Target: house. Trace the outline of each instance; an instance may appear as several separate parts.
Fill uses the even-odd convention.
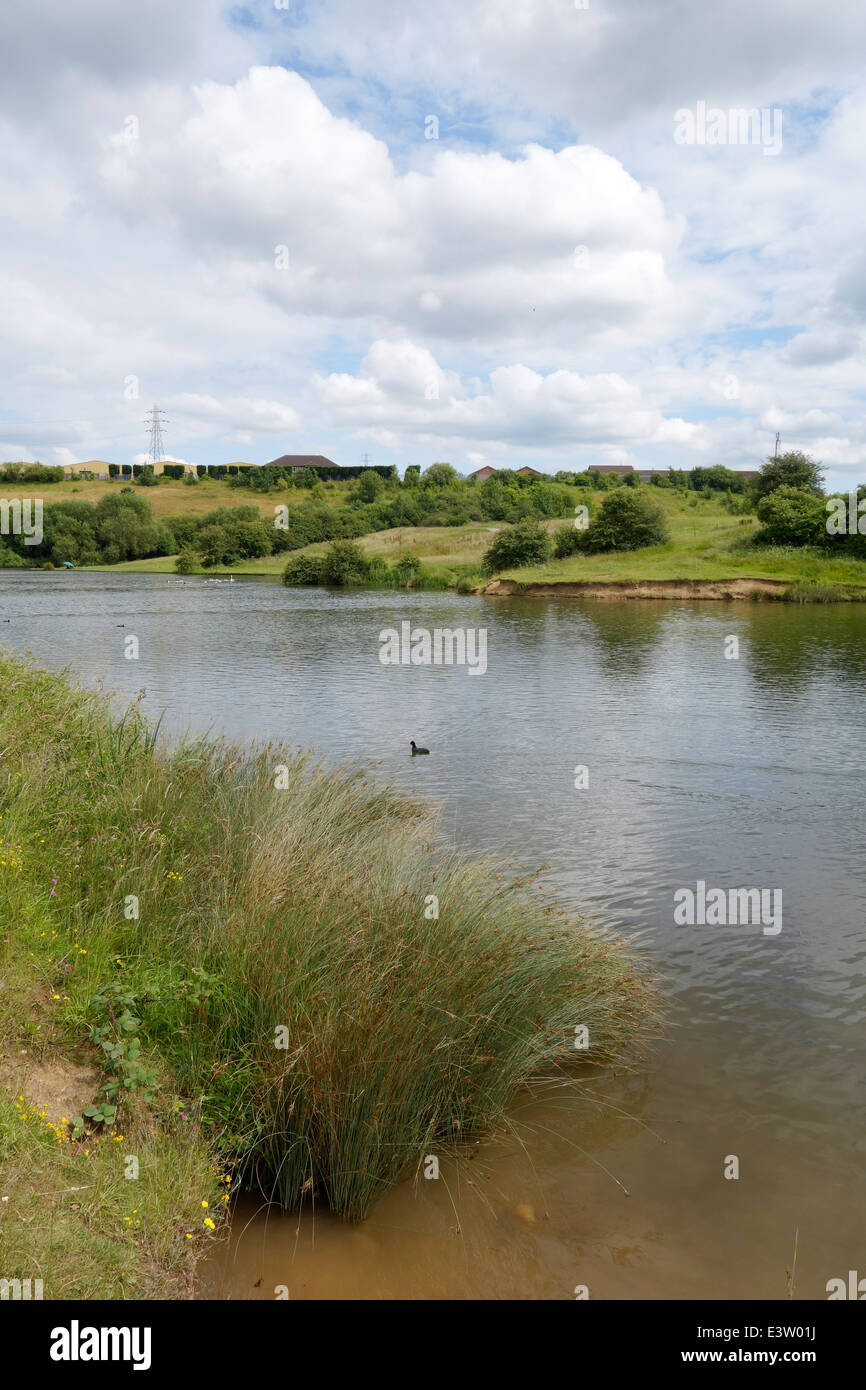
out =
[[[71,480],[91,476],[99,480],[107,480],[109,476],[109,463],[99,460],[91,460],[63,466],[64,480]]]
[[[588,466],[587,471],[602,474],[615,474],[624,477],[634,472],[632,465],[601,465],[593,464]]]
[[[327,467],[331,468],[340,467],[326,457],[319,455],[315,456],[303,455],[284,455],[269,462],[268,466],[274,467],[289,468],[296,474],[308,468]]]
[[[655,477],[669,477],[671,470],[669,469],[658,470],[654,469],[639,469],[638,476],[641,482],[646,483],[651,483]]]
[[[468,475],[469,479],[476,480],[480,482],[496,474],[499,470],[489,465],[486,465],[478,469]],[[517,476],[534,477],[542,478],[547,476],[528,466],[525,466],[515,471]]]

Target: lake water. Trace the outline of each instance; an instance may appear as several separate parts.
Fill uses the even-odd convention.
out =
[[[369,762],[381,778],[441,803],[444,838],[529,868],[547,865],[543,881],[593,920],[632,939],[663,973],[667,1027],[646,1065],[633,1074],[600,1073],[579,1097],[568,1090],[517,1099],[512,1136],[481,1142],[473,1161],[393,1191],[362,1226],[351,1228],[323,1213],[284,1216],[244,1197],[235,1214],[233,1238],[208,1270],[208,1292],[218,1297],[271,1298],[280,1284],[295,1298],[573,1298],[575,1285],[588,1285],[591,1298],[784,1298],[797,1235],[795,1297],[826,1297],[826,1280],[866,1269],[864,1090],[866,1039],[866,863],[863,852],[863,731],[866,726],[866,608],[850,606],[533,599],[285,590],[277,584],[108,573],[0,572],[0,642],[127,700],[146,690],[141,705],[171,732],[210,728],[235,738],[265,737]],[[487,670],[379,664],[379,632],[406,620],[417,626],[487,629]],[[701,881],[710,887],[782,890],[782,928],[674,925],[674,892]],[[430,758],[410,759],[409,738],[432,749]],[[739,1179],[723,1176],[728,1155],[739,1159]],[[139,660],[123,656],[130,635],[139,639]],[[588,787],[574,788],[578,766],[588,769]],[[724,656],[731,635],[739,639],[738,659]]]

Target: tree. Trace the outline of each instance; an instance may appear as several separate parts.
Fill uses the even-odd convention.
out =
[[[362,504],[370,504],[376,501],[385,488],[385,482],[380,474],[371,469],[366,469],[359,477],[355,496]]]
[[[271,553],[272,547],[271,537],[262,519],[251,521],[238,520],[202,527],[197,536],[196,545],[202,555],[202,562],[205,567],[234,564],[243,559],[262,557]]]
[[[202,556],[202,562],[205,567],[233,564],[242,559],[255,558],[270,554],[273,547],[273,531],[261,517],[256,506],[246,505],[233,508],[219,508],[205,516],[195,539],[195,546]]]
[[[757,507],[757,515],[763,526],[756,539],[767,544],[800,546],[826,544],[828,539],[826,527],[827,514],[823,500],[815,494],[793,486],[780,486],[761,499]]]
[[[700,491],[707,488],[717,491],[725,491],[742,492],[745,487],[745,480],[742,475],[730,470],[723,465],[718,464],[707,467],[695,467],[691,474],[691,483],[694,490]]]
[[[822,470],[820,464],[801,451],[790,451],[775,458],[769,458],[762,467],[760,475],[753,483],[753,494],[758,501],[780,487],[797,488],[819,497],[824,495]]]
[[[119,494],[109,493],[98,502],[94,510],[96,535],[102,554],[103,561],[110,564],[170,552],[173,540],[166,527],[155,522],[149,502],[131,490],[124,489]]]
[[[515,500],[512,494],[505,486],[497,475],[493,475],[482,483],[479,490],[481,503],[485,519],[498,520],[513,520]]]
[[[453,466],[446,462],[434,462],[424,473],[422,481],[424,486],[431,487],[445,487],[453,485],[457,480],[457,473]]]
[[[658,502],[644,489],[621,488],[607,495],[602,502],[597,519],[590,526],[586,534],[585,548],[590,551],[629,550],[666,543],[669,538],[664,511]]]
[[[535,518],[526,518],[512,527],[505,529],[497,535],[484,556],[483,563],[488,572],[493,573],[509,568],[543,563],[551,557],[552,543],[548,533]]]

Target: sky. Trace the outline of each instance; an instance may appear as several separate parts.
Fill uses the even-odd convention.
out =
[[[0,10],[4,79],[0,87],[0,458],[59,464],[95,459],[127,463],[147,456],[146,417],[155,402],[165,414],[165,454],[194,463],[265,462],[286,453],[323,454],[341,465],[452,462],[458,470],[529,465],[550,473],[599,465],[756,468],[780,445],[812,454],[836,489],[866,480],[864,381],[866,302],[866,10],[852,0],[719,0],[436,0],[270,0],[228,7],[213,0],[150,0],[132,7],[113,0],[31,0]]]

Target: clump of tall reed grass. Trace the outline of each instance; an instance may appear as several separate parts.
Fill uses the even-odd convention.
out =
[[[783,601],[794,603],[832,603],[850,601],[851,596],[847,591],[828,581],[818,580],[799,580],[783,591],[780,596]]]
[[[445,848],[437,840],[434,814],[349,766],[335,767],[269,746],[245,749],[206,739],[166,747],[134,712],[117,722],[101,701],[72,689],[63,678],[0,659],[0,726],[8,768],[24,772],[0,779],[0,806],[18,836],[50,845],[37,869],[25,850],[25,870],[10,885],[19,925],[29,920],[79,943],[74,973],[63,978],[69,1026],[85,1029],[92,996],[120,977],[136,1014],[144,1053],[198,1109],[238,1176],[288,1208],[312,1196],[350,1219],[362,1219],[383,1193],[424,1159],[501,1123],[519,1086],[578,1060],[604,1064],[626,1053],[653,1020],[653,982],[625,949],[546,899],[532,882]],[[575,1052],[575,1029],[588,1028],[588,1051]],[[130,894],[137,900],[138,917],[127,915]]]

